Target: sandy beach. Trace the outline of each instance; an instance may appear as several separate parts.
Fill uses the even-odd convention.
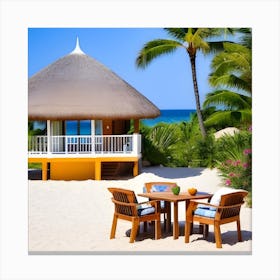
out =
[[[241,226],[243,242],[237,242],[236,223],[221,225],[223,249],[216,249],[213,230],[210,225],[208,239],[204,240],[202,235],[198,233],[198,225],[195,225],[194,233],[190,238],[190,243],[186,244],[184,240],[185,211],[183,203],[179,203],[179,216],[180,232],[179,239],[174,240],[171,232],[167,233],[162,229],[162,239],[154,240],[153,228],[149,227],[148,233],[143,233],[142,225],[139,236],[133,244],[129,243],[129,235],[132,223],[119,220],[115,239],[109,239],[114,209],[108,187],[119,187],[134,190],[136,194],[143,193],[144,182],[155,181],[175,181],[184,192],[190,187],[195,187],[200,191],[213,193],[223,185],[216,169],[198,168],[181,168],[149,167],[142,169],[141,174],[136,177],[125,180],[108,180],[96,181],[92,180],[80,181],[53,181],[29,180],[29,254],[144,254],[148,253],[171,254],[251,254],[252,250],[252,209],[243,205],[241,211]],[[144,198],[138,197],[139,202],[146,200]]]

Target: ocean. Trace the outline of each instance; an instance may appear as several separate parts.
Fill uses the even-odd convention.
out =
[[[177,109],[179,110],[163,109],[165,110],[160,110],[161,114],[160,116],[154,119],[145,119],[141,120],[142,123],[148,126],[153,126],[157,124],[162,122],[165,123],[178,123],[183,121],[187,122],[190,120],[191,114],[195,113],[196,111],[197,110],[189,109]],[[90,135],[91,128],[91,124],[89,120],[84,120],[86,121],[80,121],[80,135]],[[66,124],[66,135],[77,135],[77,121],[67,121]],[[35,122],[34,125],[34,129],[43,129],[47,126],[45,122]]]
[[[145,119],[141,120],[142,123],[148,126],[153,126],[157,124],[162,122],[165,123],[178,123],[184,121],[186,122],[190,120],[191,114],[195,113],[197,111],[193,109],[163,109],[165,110],[160,110],[161,114],[160,116],[154,119]],[[77,121],[67,121],[66,126],[66,135],[76,135],[77,133]],[[80,121],[80,135],[90,135],[91,128],[90,121]]]
[[[162,109],[164,110],[160,110],[161,114],[160,116],[154,119],[146,119],[142,120],[142,123],[148,126],[153,126],[157,124],[162,122],[167,123],[176,123],[184,121],[186,122],[190,120],[191,115],[197,111],[193,109],[168,109]]]

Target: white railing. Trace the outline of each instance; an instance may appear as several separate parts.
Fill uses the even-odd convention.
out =
[[[48,144],[48,136],[29,136],[28,141],[28,150],[29,154],[97,154],[141,154],[141,135],[137,134],[132,135],[109,135],[87,136],[68,136],[64,135],[60,136],[49,136],[50,141]]]

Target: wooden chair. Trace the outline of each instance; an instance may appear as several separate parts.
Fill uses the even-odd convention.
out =
[[[174,182],[146,182],[145,185],[145,191],[149,193],[154,191],[171,191],[171,188],[176,186],[178,184]],[[165,201],[161,201],[160,204],[160,212],[163,213],[164,219],[164,230],[165,230],[169,231],[171,228],[171,207],[170,203]],[[161,190],[160,188],[157,190],[157,186],[159,187],[165,186],[164,190]]]
[[[207,238],[208,235],[209,225],[213,225],[216,244],[216,248],[222,248],[222,241],[221,236],[220,225],[227,223],[236,222],[237,224],[237,229],[238,241],[241,242],[242,238],[240,226],[240,210],[241,206],[244,202],[244,198],[247,196],[248,192],[243,190],[221,195],[220,205],[216,205],[208,203],[200,202],[191,200],[186,213],[185,236],[185,243],[189,243],[189,238],[191,231],[193,222],[198,222],[204,225],[204,238]]]
[[[139,203],[138,202],[136,197],[134,191],[118,188],[107,188],[113,194],[112,201],[115,206],[115,208],[111,230],[110,239],[115,238],[116,228],[118,219],[128,220],[132,222],[132,227],[130,237],[130,243],[134,242],[141,222],[155,221],[155,239],[160,239],[161,237],[160,213],[159,208],[159,201],[151,201]],[[152,207],[141,208],[141,205],[149,203],[154,206]]]

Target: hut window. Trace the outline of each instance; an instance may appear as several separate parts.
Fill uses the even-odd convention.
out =
[[[103,131],[102,133],[102,120],[96,120],[95,123],[95,135],[102,135]]]
[[[46,121],[30,121],[29,123],[28,121],[28,126],[29,134],[32,135],[46,135],[47,133],[47,128],[46,130],[47,124],[46,126]]]
[[[83,120],[78,122],[80,122],[80,127],[79,127],[80,129],[79,134],[82,135],[91,135],[91,121],[89,120]]]
[[[89,120],[77,120],[73,121],[68,120],[70,121],[66,121],[66,135],[91,135],[91,121]]]

